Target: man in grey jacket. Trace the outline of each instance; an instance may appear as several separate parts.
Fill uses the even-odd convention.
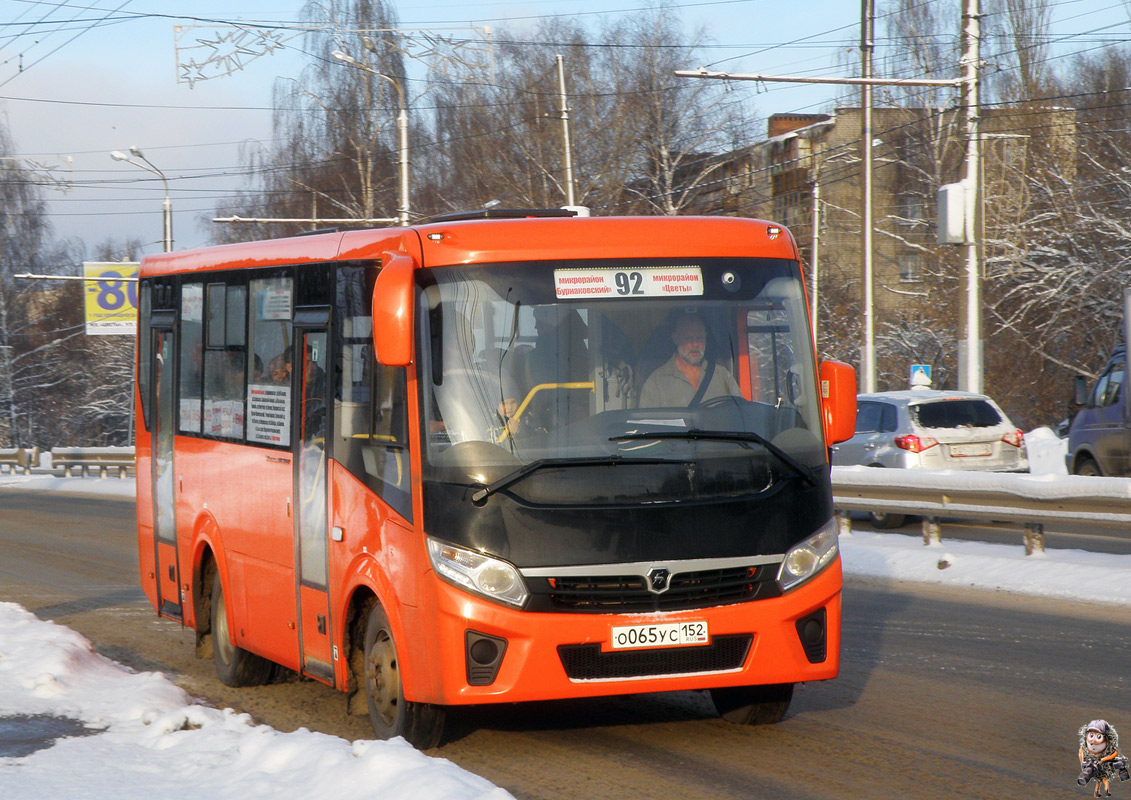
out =
[[[706,343],[706,326],[697,314],[689,313],[678,316],[672,335],[675,351],[670,359],[654,371],[645,382],[640,392],[638,408],[685,407],[722,396],[740,397],[741,393],[735,380],[725,367],[712,363],[705,357]]]

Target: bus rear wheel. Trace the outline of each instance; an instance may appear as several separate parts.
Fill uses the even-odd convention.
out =
[[[736,687],[724,687],[710,690],[712,700],[721,718],[732,723],[746,725],[757,725],[774,724],[783,720],[792,699],[794,683]]]
[[[211,632],[213,657],[218,676],[224,684],[233,687],[241,687],[261,685],[270,681],[275,673],[275,664],[232,643],[230,633],[229,618],[220,577],[217,571],[213,581],[211,601]]]
[[[443,706],[407,701],[404,697],[399,668],[399,660],[396,645],[387,615],[380,603],[374,602],[369,610],[364,639],[364,683],[371,723],[377,736],[383,740],[400,736],[420,750],[437,746],[442,738],[445,721],[445,710]]]

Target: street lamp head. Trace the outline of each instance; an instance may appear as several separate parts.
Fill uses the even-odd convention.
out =
[[[351,55],[339,49],[335,49],[331,54],[335,59],[351,64],[355,64],[358,62]]]
[[[158,176],[162,182],[165,194],[163,206],[164,228],[164,249],[167,253],[172,250],[173,243],[172,234],[172,215],[168,181],[164,173],[150,162],[142,153],[136,145],[130,147],[129,151],[132,157],[120,151],[113,151],[109,154],[114,160],[125,162]]]

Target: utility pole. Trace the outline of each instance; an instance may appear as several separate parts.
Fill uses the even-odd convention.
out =
[[[810,155],[812,166],[812,176],[811,197],[812,201],[811,218],[812,231],[811,238],[811,255],[810,259],[811,271],[811,325],[813,332],[815,352],[817,345],[819,282],[819,256],[820,234],[820,163],[815,152]]]
[[[402,85],[403,80],[398,80],[377,70],[359,61],[351,55],[337,48],[330,54],[336,59],[368,73],[391,84],[397,92],[398,102],[398,113],[396,119],[398,150],[398,205],[396,221],[401,225],[408,225],[410,212],[410,175],[407,102],[405,89]],[[379,54],[377,47],[369,37],[363,37],[363,45],[373,53]],[[236,221],[234,220],[212,220],[214,221]]]
[[[946,87],[963,89],[967,111],[967,126],[974,125],[974,132],[967,145],[967,176],[979,174],[980,151],[977,145],[978,99],[977,88],[979,57],[977,53],[978,23],[978,0],[965,0],[967,9],[974,9],[964,14],[967,48],[973,47],[973,54],[963,57],[964,75],[960,79],[885,79],[872,77],[871,53],[874,48],[874,21],[873,0],[862,0],[861,43],[864,76],[859,78],[771,75],[758,73],[742,74],[709,71],[705,69],[675,71],[677,77],[841,85],[857,85],[868,89],[875,86]],[[864,280],[864,342],[861,353],[862,391],[875,391],[876,365],[875,353],[872,254],[873,222],[871,200],[872,174],[871,91],[864,91],[862,102],[862,239],[862,269]],[[980,292],[968,301],[968,336],[971,329],[970,320],[980,329]],[[977,292],[978,270],[977,265],[971,270],[968,282],[973,287],[970,292]],[[977,363],[970,368],[977,371],[977,385],[981,386],[981,362],[979,345]],[[972,244],[974,261],[978,258],[978,244]],[[976,229],[969,229],[969,240],[976,239]]]
[[[875,318],[874,307],[873,231],[873,144],[872,121],[873,87],[869,81],[873,80],[872,60],[874,45],[874,0],[862,0],[861,19],[861,66],[862,76],[861,137],[862,175],[861,185],[862,221],[862,275],[864,315],[864,343],[861,356],[862,387],[864,393],[876,392]]]
[[[981,186],[980,95],[979,79],[980,69],[980,0],[965,0],[963,19],[963,103],[965,119],[966,150],[963,198],[965,202],[964,215],[966,230],[965,240],[967,277],[965,360],[960,375],[960,389],[981,394],[983,390],[983,376],[980,238],[978,234]]]
[[[569,111],[565,80],[564,61],[563,55],[557,54],[556,58],[558,85],[560,101],[560,117],[562,124],[562,133],[563,137],[566,205],[571,207],[576,205],[575,188],[572,159],[569,119]]]

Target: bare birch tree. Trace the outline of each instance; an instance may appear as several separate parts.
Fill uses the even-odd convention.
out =
[[[382,0],[312,0],[303,8],[302,17],[310,23],[332,21],[336,30],[312,29],[303,42],[311,61],[299,80],[280,79],[275,88],[273,146],[245,153],[257,177],[255,182],[216,210],[221,215],[285,218],[392,218],[397,208],[397,150],[395,121],[399,105],[397,87],[410,98],[403,54],[395,44],[396,15],[392,5]],[[216,238],[226,241],[294,234],[310,225],[271,225],[220,229]],[[333,56],[339,50],[358,62],[349,64]]]
[[[521,35],[495,31],[493,73],[452,63],[429,72],[426,90],[413,93],[413,208],[421,215],[476,207],[493,200],[510,207],[556,207],[566,200],[560,100],[554,56],[565,56],[577,203],[621,213],[680,213],[721,166],[717,154],[746,142],[737,95],[711,82],[678,80],[672,72],[696,60],[696,45],[684,35],[672,10],[659,8],[594,31],[566,18],[547,19]],[[338,20],[339,33],[311,32],[307,46],[313,58],[301,81],[281,83],[276,92],[275,147],[247,155],[259,178],[217,211],[223,215],[286,217],[390,216],[395,206],[393,118],[396,98],[391,83],[408,89],[402,45],[392,32],[366,50],[357,30],[394,27],[392,5],[374,0],[328,0],[306,6],[305,17]],[[219,232],[224,240],[295,232],[299,226],[243,227]],[[367,67],[342,64],[331,57],[336,48],[348,53]]]

